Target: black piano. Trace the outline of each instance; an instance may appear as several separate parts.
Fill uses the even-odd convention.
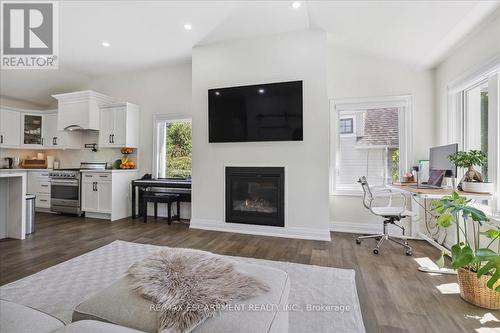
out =
[[[137,202],[136,198],[138,197],[139,201],[139,212],[143,213],[141,207],[142,203],[142,192],[148,188],[161,188],[161,191],[180,195],[180,202],[191,202],[191,179],[175,178],[160,178],[158,179],[138,179],[132,181],[132,218],[137,218]]]

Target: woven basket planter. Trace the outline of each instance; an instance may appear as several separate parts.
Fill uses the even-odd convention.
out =
[[[486,284],[491,276],[483,275],[478,279],[475,273],[460,267],[457,273],[459,288],[460,286],[460,296],[468,302],[480,307],[488,309],[500,309],[500,293],[488,288]],[[500,280],[495,283],[494,288],[500,285]]]

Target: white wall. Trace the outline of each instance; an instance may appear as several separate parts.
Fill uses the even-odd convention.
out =
[[[324,33],[315,31],[300,32],[200,46],[193,49],[192,67],[193,71],[193,203],[191,227],[303,238],[329,239],[328,188],[328,105],[326,77],[326,37]],[[229,143],[225,144],[208,144],[208,111],[207,90],[212,88],[285,81],[303,80],[304,134],[304,142]],[[255,226],[240,224],[229,224],[224,222],[224,165],[249,166],[259,165],[270,166],[286,166],[285,228]]]
[[[328,95],[330,99],[343,98],[355,98],[389,96],[409,94],[413,95],[414,104],[412,125],[413,131],[413,156],[409,159],[414,162],[428,157],[428,149],[435,144],[435,133],[433,124],[434,114],[434,103],[433,99],[434,79],[433,71],[419,69],[413,66],[339,47],[331,44],[328,51]],[[360,196],[330,196],[330,215],[333,230],[359,232],[372,232],[381,230],[380,220],[363,207]]]
[[[447,109],[447,85],[453,81],[467,74],[471,71],[484,64],[494,57],[500,55],[500,9],[497,9],[484,23],[468,35],[441,63],[436,69],[436,105],[437,141],[440,145],[448,143],[448,130]]]

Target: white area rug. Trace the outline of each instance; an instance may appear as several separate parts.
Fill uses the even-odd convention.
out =
[[[90,252],[1,287],[0,292],[1,298],[33,307],[57,317],[67,323],[71,321],[73,308],[94,293],[110,285],[124,275],[129,266],[162,247],[119,241],[114,242]],[[356,290],[354,270],[350,270],[282,262],[238,257],[231,257],[237,260],[270,266],[284,270],[290,275],[291,288],[288,302],[296,307],[289,314],[290,333],[317,332],[365,332]],[[310,311],[312,305],[316,311]]]

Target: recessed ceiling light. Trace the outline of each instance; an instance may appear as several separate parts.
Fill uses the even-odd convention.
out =
[[[295,1],[292,3],[292,7],[295,9],[297,9],[301,7],[301,3],[299,1]]]
[[[266,91],[265,90],[261,88],[261,89],[258,90],[259,93],[262,94]]]
[[[216,96],[219,96],[220,94],[219,90],[218,92],[217,90],[215,93]]]
[[[192,28],[191,24],[186,23],[185,25],[184,23],[184,29],[188,31],[192,30]]]
[[[100,44],[104,47],[110,47],[111,46],[109,42],[108,41],[104,41]]]

